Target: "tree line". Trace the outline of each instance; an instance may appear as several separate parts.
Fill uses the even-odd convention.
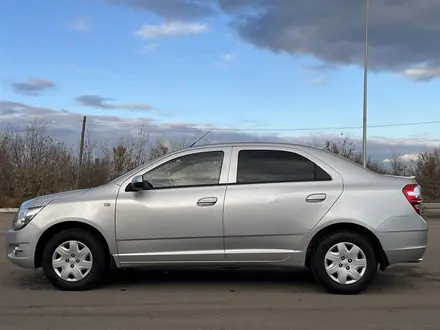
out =
[[[76,149],[63,143],[48,135],[43,125],[24,132],[9,130],[0,131],[0,207],[17,207],[24,201],[42,195],[70,190],[78,188],[86,188],[101,185],[122,174],[148,161],[174,150],[189,146],[194,141],[159,141],[151,139],[149,133],[142,130],[135,136],[124,136],[115,143],[101,142],[86,138],[81,169],[79,172],[79,154]],[[411,176],[415,176],[417,181],[422,187],[424,201],[433,202],[440,202],[440,148],[434,148],[429,151],[421,153],[416,161],[404,162],[400,157],[390,155],[389,164],[369,159],[367,165],[371,170],[384,174]],[[362,155],[349,138],[342,138],[332,141],[325,141],[321,147],[361,164],[362,160]]]

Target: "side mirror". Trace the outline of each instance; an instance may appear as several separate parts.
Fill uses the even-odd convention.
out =
[[[152,188],[152,185],[148,182],[143,180],[143,176],[141,175],[140,175],[133,177],[133,178],[131,182],[131,189],[132,191],[136,191],[148,189]]]

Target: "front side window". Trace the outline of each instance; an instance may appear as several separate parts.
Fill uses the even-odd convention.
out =
[[[238,156],[237,183],[241,184],[250,183],[265,183],[288,182],[315,181],[324,181],[331,180],[330,175],[312,161],[296,153],[286,151],[264,150],[240,150]]]
[[[214,185],[219,184],[222,166],[224,155],[223,151],[215,151],[211,152],[204,152],[187,155],[173,159],[160,165],[152,170],[144,174],[143,177],[144,181],[148,181],[154,188],[180,187],[197,186]]]

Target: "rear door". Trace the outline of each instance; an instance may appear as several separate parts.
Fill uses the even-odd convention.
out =
[[[319,221],[337,200],[343,189],[343,183],[338,173],[317,158],[302,150],[288,147],[233,147],[224,211],[225,252],[227,261],[276,261],[286,259],[296,252],[295,249],[304,237]]]

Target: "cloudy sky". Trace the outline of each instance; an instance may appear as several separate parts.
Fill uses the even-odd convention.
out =
[[[27,1],[3,0],[0,6],[0,126],[14,125],[21,131],[36,119],[43,121],[57,138],[72,141],[78,141],[82,116],[87,114],[89,126],[95,138],[111,140],[122,134],[135,133],[143,126],[166,137],[195,139],[208,129],[212,129],[211,141],[249,140],[289,140],[302,141],[342,135],[357,138],[362,134],[362,113],[364,30],[365,0],[89,0],[67,1],[51,0]],[[440,72],[440,0],[371,0],[370,29],[369,124],[369,152],[373,158],[385,157],[389,151],[406,154],[415,153],[440,142],[439,80]]]

